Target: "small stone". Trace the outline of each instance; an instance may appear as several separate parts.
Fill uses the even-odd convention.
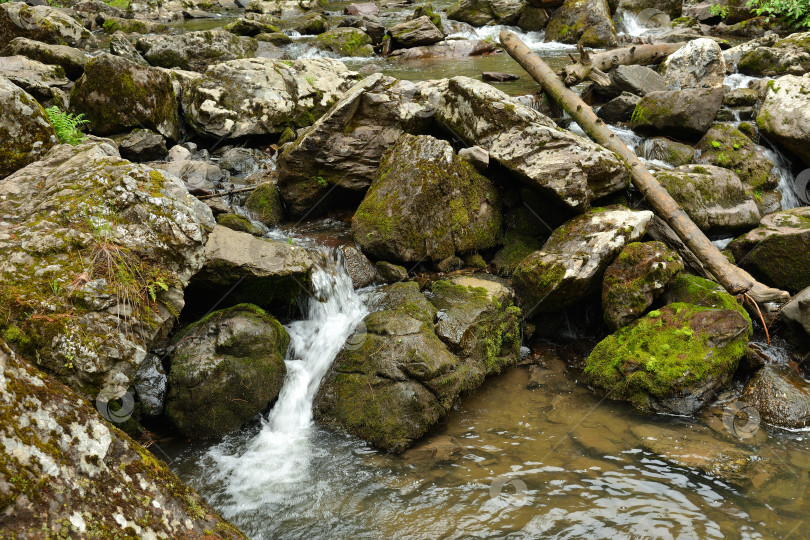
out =
[[[408,273],[405,268],[385,261],[378,261],[375,265],[378,274],[383,281],[387,283],[394,283],[404,281],[408,279]]]
[[[520,79],[519,75],[511,73],[501,72],[482,72],[481,76],[483,81],[502,82],[515,81]]]

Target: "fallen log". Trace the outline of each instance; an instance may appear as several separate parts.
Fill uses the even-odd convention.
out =
[[[684,46],[684,42],[678,43],[646,44],[611,50],[591,55],[580,45],[578,47],[580,54],[579,60],[570,55],[574,63],[565,66],[560,74],[566,86],[571,86],[579,83],[588,78],[592,78],[596,82],[604,85],[603,73],[621,65],[629,65],[634,64],[645,65],[659,63],[668,56]]]
[[[784,303],[791,297],[787,292],[769,287],[755,280],[750,274],[729,262],[694,223],[667,191],[646,168],[637,157],[575,93],[567,88],[546,63],[531,51],[514,33],[504,30],[500,34],[501,43],[510,55],[540,84],[545,92],[565,109],[592,140],[617,154],[630,167],[633,183],[650,204],[656,214],[666,222],[684,243],[699,259],[720,285],[733,295],[747,295],[757,303],[776,302]]]

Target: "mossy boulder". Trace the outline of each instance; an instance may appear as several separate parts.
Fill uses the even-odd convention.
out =
[[[654,216],[648,211],[632,211],[619,205],[605,208],[596,208],[567,222],[555,230],[540,250],[524,258],[517,266],[513,275],[514,285],[524,311],[529,316],[544,312],[553,312],[578,302],[599,289],[604,271],[626,244],[639,240],[645,234],[647,226]]]
[[[168,31],[168,27],[163,24],[155,22],[137,19],[131,19],[113,16],[104,16],[104,21],[101,25],[106,34],[112,34],[116,32],[121,32],[127,34],[153,34],[164,33]]]
[[[379,310],[366,317],[361,326],[361,335],[351,336],[331,367],[315,399],[314,412],[316,420],[358,436],[387,451],[400,453],[410,446],[446,415],[462,393],[475,390],[485,377],[519,361],[520,333],[519,326],[520,310],[511,304],[512,293],[504,283],[473,277],[459,280],[437,282],[432,286],[431,297],[443,307],[441,312],[420,293],[415,282],[398,283],[381,289],[381,296],[374,307]],[[438,315],[439,323],[434,329]]]
[[[166,464],[107,421],[86,401],[56,380],[35,369],[0,342],[0,416],[0,436],[3,446],[0,458],[0,504],[4,511],[3,534],[10,537],[116,538],[124,535],[142,538],[215,536],[219,538],[246,538],[241,532],[224,520],[196,493],[179,479]]]
[[[448,19],[464,22],[477,27],[489,24],[496,24],[513,25],[517,23],[524,7],[524,2],[513,0],[461,0],[448,9]]]
[[[668,286],[664,296],[666,303],[686,303],[709,308],[736,311],[744,318],[750,321],[750,317],[745,309],[737,300],[718,284],[710,280],[687,273],[680,273]]]
[[[706,308],[684,303],[674,303],[651,312],[642,318],[602,340],[589,355],[583,375],[586,382],[610,399],[630,402],[638,411],[688,415],[696,413],[721,389],[729,382],[746,350],[751,333],[750,323],[736,311]]]
[[[278,396],[286,373],[284,360],[289,342],[289,337],[285,329],[276,319],[252,304],[243,304],[214,312],[183,330],[172,339],[166,410],[166,416],[185,436],[196,438],[218,437],[239,428],[246,420],[266,409]]]
[[[605,272],[602,284],[602,306],[605,321],[612,330],[628,325],[646,311],[665,290],[667,286],[685,266],[679,255],[660,242],[635,242],[627,245]]]
[[[810,72],[801,77],[790,75],[780,77],[767,84],[764,101],[756,118],[756,125],[763,134],[774,139],[799,157],[806,165],[810,166]]]
[[[723,233],[747,230],[757,225],[761,217],[752,188],[743,184],[737,175],[731,170],[711,165],[684,165],[673,169],[660,171],[654,175],[702,231],[709,233]]]
[[[366,196],[352,219],[352,232],[355,240],[364,252],[379,258],[408,262],[415,262],[427,259],[438,261],[458,253],[464,253],[492,247],[499,243],[501,234],[501,217],[500,196],[494,185],[465,160],[458,158],[450,144],[432,137],[403,134],[382,158],[378,172]]]
[[[87,63],[84,74],[76,83],[71,92],[71,109],[77,113],[83,113],[89,122],[91,131],[98,135],[112,135],[140,127],[154,130],[173,142],[180,138],[180,121],[177,98],[170,74],[158,69],[139,65],[124,58],[107,54],[103,54],[94,58]]]
[[[183,291],[190,278],[203,266],[206,236],[214,221],[209,208],[189,195],[181,181],[153,169],[123,160],[109,140],[90,140],[79,146],[58,145],[42,160],[29,165],[0,182],[0,213],[6,216],[0,227],[0,249],[6,254],[5,263],[0,269],[0,303],[8,308],[0,315],[0,333],[13,348],[88,398],[114,399],[125,393],[149,348],[165,337],[184,305]]]
[[[280,32],[277,25],[277,21],[272,18],[268,18],[263,20],[250,19],[241,17],[224,26],[223,29],[239,36],[246,36],[253,37],[263,33],[268,34]]]
[[[730,124],[719,123],[712,126],[695,147],[701,152],[694,162],[714,165],[732,170],[745,184],[761,194],[765,191],[772,191],[776,188],[777,182],[776,176],[771,174],[774,164],[766,155],[763,148],[753,143],[749,137]]]
[[[136,48],[151,65],[166,68],[179,68],[187,70],[204,72],[208,66],[235,59],[250,58],[254,56],[258,46],[256,41],[248,37],[239,36],[224,30],[211,30],[190,32],[177,35],[156,34],[139,37],[135,44]]]
[[[266,58],[252,58],[222,62],[207,69],[204,75],[191,81],[183,91],[182,104],[187,122],[197,132],[206,136],[222,138],[235,138],[253,135],[281,134],[288,127],[295,129],[310,125],[344,94],[357,79],[357,73],[348,70],[342,62],[326,58],[298,60],[291,64]]]
[[[810,207],[801,207],[774,213],[764,217],[758,227],[736,239],[728,246],[739,265],[767,284],[796,293],[810,285],[810,267],[807,263],[810,258]]]
[[[296,31],[304,35],[318,35],[323,33],[330,29],[330,26],[328,21],[324,15],[320,13],[309,12],[297,19],[293,28]]]
[[[264,232],[260,228],[251,223],[249,219],[241,215],[233,213],[225,213],[217,216],[216,220],[218,224],[228,228],[232,230],[244,232],[254,235],[260,235]]]
[[[87,56],[77,49],[63,45],[48,44],[23,37],[17,37],[0,50],[0,56],[7,56],[22,55],[26,57],[43,63],[62,67],[68,78],[75,80],[80,77],[88,60]]]
[[[694,140],[700,138],[711,126],[722,104],[724,92],[722,86],[708,89],[689,89],[670,91],[651,92],[644,96],[635,108],[631,120],[631,128],[643,134],[659,134]]]
[[[335,53],[342,57],[365,56],[373,56],[374,52],[371,38],[361,29],[345,27],[337,27],[320,34],[314,39],[313,44],[321,49]]]
[[[542,241],[534,237],[517,232],[512,231],[505,233],[503,244],[503,248],[496,253],[493,262],[498,271],[499,275],[507,277],[511,276],[521,261],[536,251],[540,250],[543,245]]]
[[[566,0],[552,15],[546,27],[545,42],[553,41],[572,44],[580,44],[585,47],[593,47],[600,48],[616,46],[618,42],[617,35],[611,17],[611,13],[607,0]]]
[[[280,223],[284,217],[284,211],[278,188],[276,184],[271,182],[265,182],[257,187],[247,198],[245,202],[245,208],[259,221],[268,227],[274,227]]]
[[[35,6],[30,6],[22,2],[7,2],[0,5],[0,47],[3,47],[19,36],[50,44],[92,49],[97,48],[96,40],[90,32],[81,25],[79,16],[71,10],[43,5]]]
[[[0,109],[4,112],[0,117],[0,179],[31,163],[44,156],[57,141],[56,134],[41,105],[29,94],[7,79],[0,77]]]
[[[741,73],[759,77],[788,75],[802,75],[810,71],[810,31],[791,35],[774,43],[770,46],[753,47],[742,53],[738,63],[738,68]]]
[[[810,427],[810,384],[787,365],[766,365],[755,374],[747,384],[741,398],[744,402],[755,407],[759,413],[762,420],[770,425],[790,429],[800,429]]]
[[[645,142],[642,147],[642,154],[645,159],[662,161],[676,167],[688,164],[692,162],[694,155],[694,150],[692,146],[675,141],[665,137],[652,137]]]

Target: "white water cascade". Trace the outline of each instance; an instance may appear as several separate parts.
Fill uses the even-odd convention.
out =
[[[286,359],[287,375],[278,399],[267,418],[263,420],[260,431],[251,439],[237,444],[228,439],[208,451],[201,459],[209,464],[204,468],[213,476],[206,481],[216,487],[219,510],[228,517],[256,513],[301,494],[312,481],[311,462],[319,457],[317,445],[311,441],[313,400],[323,378],[348,337],[368,312],[341,262],[332,254],[326,254],[326,265],[313,273],[311,296],[304,301],[305,319],[286,325],[291,340]]]

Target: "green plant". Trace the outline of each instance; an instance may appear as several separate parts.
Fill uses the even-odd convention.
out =
[[[777,17],[783,17],[789,23],[797,27],[810,28],[810,3],[806,0],[749,0],[747,6],[758,15],[765,15]]]
[[[710,7],[710,13],[714,16],[718,16],[724,19],[728,16],[730,9],[728,5],[712,4]]]
[[[81,126],[90,122],[83,118],[83,113],[75,116],[69,113],[61,111],[57,106],[53,106],[44,110],[54,128],[58,139],[62,143],[77,145],[84,141],[86,137],[80,131]]]

